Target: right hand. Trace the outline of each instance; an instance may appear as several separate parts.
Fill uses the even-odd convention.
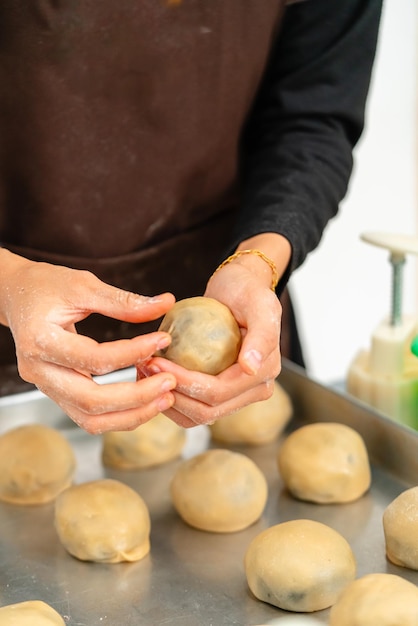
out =
[[[171,391],[176,385],[176,378],[170,373],[162,373],[139,381],[101,385],[92,377],[147,362],[157,350],[169,344],[171,339],[167,332],[154,332],[130,339],[101,343],[77,333],[75,324],[94,313],[133,323],[139,323],[157,319],[165,314],[174,303],[174,296],[168,293],[153,297],[137,295],[106,284],[89,272],[30,261],[1,248],[2,277],[0,283],[0,322],[10,327],[15,343],[20,377],[34,385],[58,404],[67,415],[89,433],[96,434],[111,430],[130,430],[149,420],[158,413],[172,406],[174,397]]]

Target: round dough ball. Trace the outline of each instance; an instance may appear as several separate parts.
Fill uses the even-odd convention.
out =
[[[418,487],[414,487],[404,491],[387,506],[383,514],[383,525],[385,540],[387,558],[393,563],[397,565],[415,570],[418,570]]]
[[[49,502],[70,485],[72,481],[76,465],[75,456],[69,442],[56,430],[41,424],[27,424],[11,430],[0,436],[0,500],[18,505],[37,505]]]
[[[291,418],[293,409],[290,397],[279,383],[275,381],[272,395],[269,399],[251,404],[230,415],[223,417],[210,426],[212,438],[217,441],[228,444],[263,445],[275,440],[283,430]]]
[[[81,560],[110,563],[117,563],[123,561],[139,561],[150,551],[150,519],[147,506],[139,494],[127,485],[113,479],[102,479],[70,487],[59,496],[55,503],[55,525],[60,541],[70,554]]]
[[[165,463],[178,457],[181,453],[186,441],[186,434],[184,429],[162,414],[158,414],[152,419],[132,431],[114,432],[107,432],[102,435],[102,461],[105,466],[117,469],[127,470],[148,468]]]
[[[267,529],[254,538],[247,549],[244,564],[248,584],[252,592],[258,599],[288,611],[301,612],[310,612],[325,609],[334,604],[343,588],[355,578],[356,572],[355,558],[350,546],[343,536],[325,524],[311,520],[301,519],[281,523]]]
[[[42,601],[36,600],[31,600],[5,606],[0,608],[0,622],[1,626],[65,626],[64,620],[51,606]]]
[[[175,508],[184,521],[193,527],[210,532],[227,533],[241,530],[251,525],[261,517],[267,500],[268,491],[266,477],[250,458],[242,454],[222,449],[212,449],[195,456],[183,462],[176,471],[171,483],[171,496]]]
[[[412,583],[398,576],[385,573],[373,573],[362,577],[349,584],[342,592],[337,601],[331,609],[329,626],[392,626],[396,625],[409,626],[416,626],[418,622],[418,588]]]
[[[158,352],[157,356],[162,356],[178,364],[187,369],[209,374],[216,375],[237,361],[241,343],[241,333],[238,325],[229,308],[217,300],[206,297],[194,297],[178,301],[163,318],[159,330],[168,332],[172,338],[171,344],[166,348]]]
[[[314,423],[299,428],[288,436],[280,448],[278,454],[278,467],[285,485],[291,494],[297,499],[319,503],[341,503],[354,501],[359,498],[369,489],[371,482],[371,472],[368,454],[363,438],[353,429],[340,423]]]

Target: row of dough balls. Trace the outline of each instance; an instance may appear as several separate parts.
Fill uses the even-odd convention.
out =
[[[0,436],[0,500],[16,504],[30,505],[42,504],[53,501],[57,495],[72,483],[76,465],[75,456],[70,444],[61,433],[42,424],[28,424],[11,430]],[[116,469],[127,470],[147,468],[168,462],[180,456],[186,442],[186,431],[160,413],[154,418],[134,431],[105,433],[102,437],[102,461],[105,466]],[[213,425],[210,430],[214,439],[226,443],[260,445],[271,441],[278,437],[291,417],[292,407],[288,394],[276,382],[273,394],[268,400],[251,405]]]
[[[9,431],[0,437],[0,500],[19,505],[34,505],[55,501],[55,525],[61,542],[70,554],[80,559],[112,563],[139,559],[149,552],[150,519],[148,510],[140,495],[122,482],[108,479],[72,485],[76,463],[74,453],[66,438],[57,431],[41,424],[29,424]],[[211,450],[180,464],[171,484],[171,494],[175,508],[190,525],[213,532],[235,532],[252,524],[262,515],[267,499],[267,482],[261,470],[247,456],[227,450]],[[173,434],[176,430],[183,432],[168,419],[162,416],[147,430],[156,436],[142,438],[141,443],[145,456],[156,449],[161,438],[161,421],[165,422],[171,451],[174,439],[181,443]],[[131,449],[128,445],[128,454],[119,454],[119,458],[124,460],[128,468]],[[108,528],[113,529],[111,536]]]
[[[148,468],[168,462],[180,456],[186,443],[186,431],[178,426],[161,413],[154,418],[133,431],[103,433],[102,462],[107,467],[120,470],[130,470]],[[257,446],[269,443],[278,438],[290,420],[293,410],[291,399],[279,383],[275,381],[272,395],[269,399],[255,403],[219,420],[209,427],[212,439],[219,443],[230,445],[242,445]]]
[[[55,522],[60,540],[69,553],[83,560],[115,562],[140,559],[150,551],[149,537],[150,523],[148,511],[139,494],[118,481],[96,481],[68,488],[68,471],[62,473],[61,488],[62,494],[57,496],[56,475],[48,494],[56,493]],[[262,515],[267,498],[267,486],[264,476],[255,464],[246,456],[226,450],[210,450],[181,464],[172,480],[171,491],[174,505],[180,515],[189,525],[212,532],[234,532],[252,524]],[[303,537],[308,538],[308,545],[302,550],[305,573],[311,566],[316,584],[312,589],[298,570],[295,575],[299,586],[298,591],[277,581],[283,597],[277,599],[273,592],[275,571],[273,567],[273,583],[259,578],[258,569],[259,559],[250,558],[251,554],[259,552],[257,541],[249,548],[246,560],[246,572],[249,585],[255,596],[287,610],[304,611],[319,610],[333,604],[338,593],[353,577],[353,557],[344,539],[326,526],[307,520],[296,520],[268,529],[265,533],[270,539],[270,546],[261,560],[264,577],[268,555],[280,553],[280,546],[293,547],[292,538],[300,548],[297,527],[303,527]],[[321,502],[349,501],[358,497],[367,489],[367,459],[357,433],[339,424],[316,424],[300,428],[287,438],[279,451],[278,462],[283,471],[283,456],[286,451],[295,462],[295,468],[303,466],[302,460],[308,456],[304,480],[315,472],[315,458],[329,460],[325,467],[316,466],[321,480],[317,480],[319,499],[311,494],[312,485],[301,489],[299,477],[293,492],[295,497]],[[327,547],[327,540],[331,551],[336,557],[335,572],[331,566],[327,577],[324,573],[322,564],[309,557],[309,547],[321,546],[321,552]],[[295,550],[290,549],[281,556],[283,569],[287,576],[294,563],[290,556]],[[41,428],[35,428],[36,437],[32,439],[34,457],[42,448]],[[343,482],[336,469],[341,460],[344,480],[349,476],[359,488],[354,491]],[[120,534],[116,539],[117,549],[109,539],[107,529],[120,527]],[[74,469],[74,460],[66,447],[66,454],[57,456],[68,459],[65,467]],[[33,484],[33,478],[25,472],[24,486]],[[102,524],[89,524],[93,514]],[[129,519],[141,520],[133,529]],[[358,467],[363,468],[363,479],[359,480]],[[319,592],[322,605],[318,606],[315,597]],[[41,494],[45,492],[45,485],[39,484]],[[284,532],[285,541],[279,542],[280,534]],[[60,440],[54,437],[54,450]],[[124,523],[119,523],[121,510]],[[318,579],[323,581],[322,587],[317,585]],[[340,453],[333,459],[333,450]],[[302,560],[296,559],[298,569]],[[109,512],[115,519],[107,519]],[[79,516],[84,509],[86,517]],[[295,470],[288,472],[291,478]],[[292,481],[288,487],[292,493]],[[400,519],[396,513],[393,518]],[[348,493],[349,497],[340,497]]]
[[[72,447],[64,436],[56,430],[41,424],[28,424],[8,431],[0,437],[0,500],[17,505],[37,505],[54,502],[55,526],[60,540],[68,552],[79,559],[112,563],[139,560],[149,552],[150,517],[147,506],[140,495],[122,482],[108,479],[73,485],[76,460]]]
[[[139,560],[149,552],[150,517],[147,506],[140,495],[122,482],[111,480],[100,480],[74,485],[73,481],[76,464],[75,454],[67,439],[57,430],[41,424],[28,424],[11,430],[0,436],[0,500],[11,504],[31,506],[54,502],[54,513],[55,525],[60,541],[70,554],[80,559],[113,563],[123,561]]]
[[[0,501],[18,505],[41,505],[54,501],[59,494],[72,484],[76,467],[76,458],[72,447],[67,439],[57,430],[42,424],[26,424],[10,430],[0,435]],[[153,419],[134,431],[108,433],[103,442],[102,455],[104,465],[120,469],[139,469],[161,464],[180,456],[185,443],[185,431],[160,413]]]
[[[111,563],[140,560],[150,551],[150,533],[151,525],[149,511],[141,496],[133,489],[120,481],[112,479],[102,479],[71,486],[58,495],[55,501],[54,517],[55,527],[62,545],[73,556],[81,560]],[[263,512],[267,499],[267,482],[264,475],[254,462],[245,455],[227,450],[214,449],[203,453],[181,463],[173,475],[170,487],[173,505],[180,516],[189,526],[210,532],[225,533],[238,531],[249,526],[259,519]]]
[[[350,585],[355,576],[355,559],[350,547],[344,538],[331,528],[310,520],[296,520],[272,527],[257,537],[249,548],[245,560],[245,570],[249,586],[257,598],[289,611],[310,612],[336,605],[331,613],[333,626],[349,624],[354,614],[358,615],[358,625],[368,626],[367,607],[373,606],[369,619],[370,626],[375,623],[374,619],[382,612],[389,625],[394,618],[405,626],[417,615],[417,599],[415,586],[398,577],[378,576],[372,587],[374,596],[399,593],[410,601],[392,603],[389,610],[375,607],[366,601],[371,591],[370,580]],[[65,491],[56,501],[56,527],[62,543],[72,555],[85,560],[116,562],[122,560],[136,560],[148,553],[150,524],[147,509],[137,493],[119,482],[110,480],[84,484]],[[185,522],[194,527],[213,532],[234,532],[252,524],[261,516],[267,499],[267,486],[263,475],[254,463],[246,456],[226,450],[210,450],[181,464],[173,477],[171,491],[174,506]],[[386,516],[395,507],[394,516],[401,526],[401,532],[405,527],[405,511],[411,511],[410,496],[416,496],[416,490],[409,490],[386,509]],[[90,521],[92,512],[101,523],[90,526],[80,519],[80,509]],[[120,531],[110,546],[107,530],[118,526]],[[262,595],[269,589],[280,589],[282,597]],[[264,554],[258,545],[267,539]],[[414,541],[414,535],[409,528],[408,541]],[[272,575],[271,582],[265,579],[268,570]],[[132,519],[138,520],[133,530],[130,524]],[[288,582],[297,579],[296,589]],[[269,558],[273,560],[274,565],[269,571]],[[124,525],[118,516],[122,510]],[[385,626],[382,616],[379,625]],[[254,587],[252,580],[259,581]]]
[[[286,610],[309,612],[331,607],[329,625],[334,626],[390,626],[397,624],[412,626],[418,623],[418,588],[400,576],[378,573],[355,579],[355,561],[349,545],[340,535],[330,528],[310,520],[294,520],[268,529],[255,538],[245,554],[245,569],[249,587],[257,598]],[[355,501],[368,491],[371,483],[371,472],[366,446],[358,433],[349,427],[335,423],[316,423],[298,428],[285,439],[278,452],[278,466],[285,486],[295,498],[317,503],[339,503]],[[383,517],[383,525],[387,558],[396,565],[418,569],[418,486],[404,491],[386,507]],[[289,585],[289,580],[295,581],[295,585]]]
[[[295,520],[271,528],[257,537],[248,549],[245,561],[245,569],[249,586],[256,597],[286,610],[302,612],[320,610],[334,604],[338,595],[355,577],[355,560],[350,548],[344,538],[327,526],[308,520]],[[68,552],[79,559],[113,563],[140,559],[150,551],[150,520],[146,505],[135,491],[118,481],[101,480],[67,488],[55,498],[55,525],[61,542]],[[264,476],[255,464],[246,456],[232,451],[215,449],[205,452],[182,463],[173,477],[171,490],[174,506],[186,523],[200,529],[213,532],[234,532],[252,524],[261,516],[267,499],[267,486]],[[311,425],[294,432],[292,436],[305,436],[313,429]],[[329,431],[335,430],[335,425],[327,424],[325,441],[329,447]],[[323,456],[324,448],[317,445],[313,447]],[[291,580],[296,580],[296,588],[290,584]],[[324,554],[327,565],[324,570]]]
[[[148,509],[139,494],[121,482],[109,480],[95,481],[71,486],[76,463],[73,451],[67,440],[57,431],[41,424],[31,424],[14,429],[0,437],[0,500],[19,505],[33,505],[55,501],[55,525],[61,542],[70,554],[80,559],[113,563],[141,559],[149,550],[150,523]],[[226,450],[211,450],[180,465],[171,485],[173,504],[182,517],[191,525],[213,532],[235,532],[252,524],[262,515],[267,499],[267,482],[262,472],[247,456]],[[150,454],[155,459],[155,451],[161,438],[163,420],[169,434],[166,439],[172,452],[174,439],[179,450],[181,442],[175,432],[184,432],[162,415],[148,429],[148,436],[142,438],[140,447],[136,437],[134,448],[137,454],[139,447],[149,461]],[[130,456],[135,451],[128,446],[128,454],[121,452],[119,447],[113,447],[113,451],[125,463],[124,467],[131,467]],[[119,529],[108,538],[108,528]],[[167,447],[162,447],[167,457]]]
[[[356,579],[356,561],[350,545],[341,534],[323,523],[305,519],[300,519],[281,523],[267,529],[254,538],[246,551],[244,565],[248,586],[256,598],[284,610],[300,613],[310,613],[330,608],[329,626],[416,626],[418,622],[418,587],[400,576],[384,573],[373,573]]]
[[[318,423],[299,428],[286,438],[278,453],[278,468],[286,487],[296,498],[318,502],[349,502],[359,497],[369,488],[371,476],[366,448],[360,436],[353,430],[341,424],[324,424]],[[29,424],[9,431],[0,437],[0,500],[26,505],[47,503],[55,499],[57,495],[72,483],[76,465],[75,455],[69,442],[58,431],[41,424]],[[185,442],[185,431],[161,414],[134,431],[108,433],[103,442],[102,457],[104,465],[120,469],[139,469],[166,462],[180,455]]]
[[[383,573],[370,574],[356,580],[354,555],[345,539],[329,527],[310,520],[294,520],[268,528],[252,541],[245,556],[245,570],[250,589],[257,598],[289,611],[309,612],[331,607],[329,626],[392,626],[396,624],[411,626],[418,624],[418,588],[402,577]],[[334,503],[351,502],[361,497],[370,488],[371,474],[367,450],[360,435],[349,427],[335,423],[317,423],[301,427],[289,435],[279,449],[278,465],[285,486],[295,498],[318,503]],[[387,506],[382,516],[387,558],[396,565],[418,570],[418,486],[403,492]]]

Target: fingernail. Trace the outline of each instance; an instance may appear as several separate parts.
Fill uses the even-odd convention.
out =
[[[174,404],[174,400],[172,395],[170,394],[166,394],[168,395],[163,396],[159,399],[158,404],[159,411],[163,412],[163,411],[168,409],[169,408]]]
[[[162,370],[157,366],[153,364],[151,364],[147,366],[147,369],[150,374],[157,374],[161,372]]]
[[[162,350],[168,346],[171,342],[171,337],[167,336],[164,336],[157,341],[156,347],[158,350]]]
[[[250,350],[245,353],[244,357],[245,361],[254,375],[259,371],[262,363],[262,357],[260,353],[256,350]]]
[[[165,379],[161,386],[161,391],[164,393],[170,391],[175,387],[175,383],[170,379]]]

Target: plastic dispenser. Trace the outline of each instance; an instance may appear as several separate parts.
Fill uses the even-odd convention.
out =
[[[374,407],[387,416],[418,430],[418,317],[402,316],[402,279],[403,267],[408,253],[418,255],[418,238],[400,235],[377,233],[367,233],[360,236],[363,240],[371,244],[388,250],[392,271],[392,299],[390,316],[379,324],[372,335],[370,349],[359,352],[350,367],[347,378],[347,391],[364,402]]]

